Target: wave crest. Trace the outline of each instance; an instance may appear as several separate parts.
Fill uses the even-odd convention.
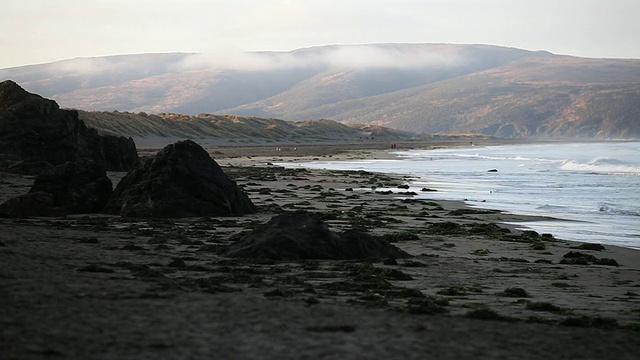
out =
[[[597,158],[588,163],[584,163],[573,161],[565,161],[561,167],[561,169],[569,171],[591,172],[605,174],[635,174],[640,175],[640,166],[629,164],[619,160],[601,157],[603,158]]]
[[[640,210],[636,209],[623,209],[615,206],[615,205],[604,203],[603,203],[599,205],[599,212],[607,214],[618,215],[632,216],[636,217],[640,217]]]

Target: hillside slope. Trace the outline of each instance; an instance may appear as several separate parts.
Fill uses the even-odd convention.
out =
[[[473,132],[502,137],[569,138],[640,138],[640,60],[598,60],[556,56],[552,57],[536,56],[516,60],[502,66],[389,93],[328,103],[316,102],[303,109],[291,108],[299,103],[296,98],[309,98],[296,88],[284,94],[257,103],[224,110],[236,114],[257,113],[289,119],[303,119],[321,116],[348,123],[371,123],[408,131],[433,133],[444,132]]]
[[[640,138],[640,77],[631,74],[640,74],[640,61],[619,61],[614,65],[604,60],[578,60],[574,58],[528,58],[497,68],[440,82],[435,84],[370,98],[365,101],[344,103],[318,109],[311,109],[301,117],[313,116],[315,111],[340,121],[373,123],[410,131],[426,130],[430,132],[477,132],[502,137]],[[576,66],[584,69],[576,72]]]
[[[363,45],[314,47],[287,52],[264,52],[208,55],[179,53],[118,56],[72,60],[0,70],[0,79],[13,79],[29,90],[54,99],[64,107],[89,110],[195,114],[210,113],[273,118],[288,120],[330,119],[342,122],[375,124],[416,133],[472,132],[512,138],[640,138],[640,60],[587,59],[485,45],[407,44],[375,44]]]
[[[79,117],[88,125],[103,134],[133,137],[137,139],[154,138],[170,138],[220,140],[225,142],[260,143],[276,142],[281,143],[302,143],[376,140],[385,141],[417,139],[414,134],[373,125],[346,125],[330,120],[315,120],[292,122],[271,118],[241,117],[230,115],[201,114],[197,116],[169,113],[150,115],[143,113],[113,112],[95,112],[79,111]]]

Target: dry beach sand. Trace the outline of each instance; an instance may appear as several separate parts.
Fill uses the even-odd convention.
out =
[[[229,176],[238,181],[261,211],[244,217],[138,220],[102,215],[84,215],[61,218],[0,219],[0,359],[173,359],[177,358],[264,359],[475,359],[479,358],[522,359],[636,359],[640,351],[640,251],[604,245],[604,249],[580,248],[581,244],[494,224],[527,220],[532,218],[490,211],[473,211],[460,202],[416,200],[401,187],[409,178],[364,172],[289,169],[269,164],[326,157],[334,160],[391,156],[383,146],[318,145],[307,147],[256,147],[210,148],[210,152]],[[283,211],[306,210],[320,213],[333,230],[359,228],[383,236],[415,257],[374,262],[322,260],[290,262],[231,259],[220,255],[220,250],[233,241],[232,236],[251,229]],[[0,202],[27,191],[34,178],[1,173]],[[114,185],[123,173],[111,173]]]

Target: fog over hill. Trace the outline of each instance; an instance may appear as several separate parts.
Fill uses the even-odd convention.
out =
[[[317,47],[285,52],[268,52],[205,54],[151,54],[72,59],[53,63],[0,70],[0,80],[12,79],[29,91],[55,100],[63,107],[93,110],[195,114],[208,113],[280,118],[286,120],[330,119],[342,122],[375,124],[417,133],[474,132],[504,137],[561,138],[640,138],[640,60],[587,59],[485,45],[411,44],[374,44]]]

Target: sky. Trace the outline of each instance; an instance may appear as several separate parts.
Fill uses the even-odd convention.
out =
[[[90,0],[22,0],[3,1],[0,7],[0,68],[42,63],[74,58],[126,54],[174,52],[219,53],[235,51],[288,51],[300,48],[333,44],[420,43],[490,44],[585,57],[608,58],[640,58],[640,1],[635,0]]]

